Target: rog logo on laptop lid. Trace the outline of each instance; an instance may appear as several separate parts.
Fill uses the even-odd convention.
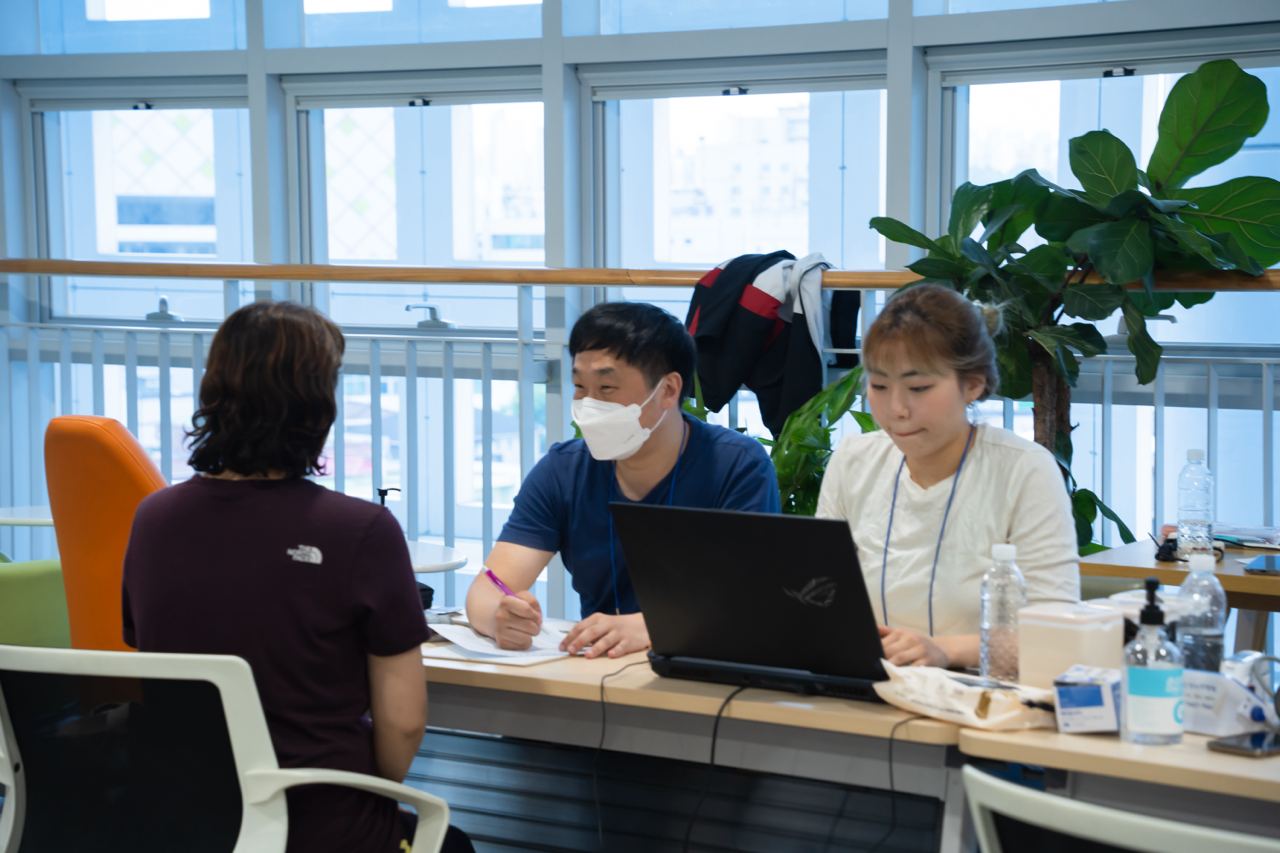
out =
[[[810,580],[800,590],[782,588],[786,595],[806,605],[824,608],[829,607],[834,601],[838,583],[830,577],[817,577]]]

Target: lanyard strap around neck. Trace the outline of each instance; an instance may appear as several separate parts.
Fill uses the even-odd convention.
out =
[[[620,603],[616,565],[615,538],[612,515],[606,506],[606,512],[608,523],[608,536],[610,565],[615,607],[615,615],[620,615]],[[683,453],[686,448],[685,442],[689,428],[687,422],[682,422],[682,437],[676,460],[671,475],[666,504],[673,507],[675,488]],[[617,496],[617,485],[616,462],[611,465],[610,484],[610,502]]]
[[[933,604],[933,594],[939,557],[948,518],[964,465],[970,448],[976,441],[976,427],[971,426],[959,463],[956,470],[946,504],[935,548],[930,575],[928,597],[928,634],[932,637],[934,633]],[[880,582],[880,595],[885,626],[889,627],[886,590],[887,559],[901,475],[906,463],[905,454],[895,477],[883,552]]]

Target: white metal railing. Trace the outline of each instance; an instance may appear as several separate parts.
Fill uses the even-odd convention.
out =
[[[509,334],[403,330],[349,332],[327,481],[336,489],[373,500],[377,486],[397,486],[404,491],[392,505],[411,538],[427,537],[468,550],[476,563],[491,548],[510,496],[495,494],[495,476],[501,468],[517,486],[546,445],[564,437],[570,425],[557,417],[534,418],[539,392],[550,410],[563,374],[563,329],[551,341],[532,322],[533,285],[511,285],[519,303],[519,326]],[[184,478],[182,439],[213,332],[212,327],[74,321],[0,324],[0,399],[7,401],[0,423],[0,458],[17,462],[0,472],[0,505],[45,504],[42,433],[50,416],[83,412],[118,417],[143,441],[167,479]],[[1100,457],[1098,492],[1109,503],[1116,497],[1116,415],[1120,410],[1140,411],[1153,427],[1149,516],[1139,519],[1120,509],[1137,532],[1166,518],[1167,447],[1166,420],[1170,410],[1193,410],[1203,417],[1210,465],[1217,471],[1228,456],[1257,458],[1261,483],[1249,500],[1262,509],[1258,522],[1275,524],[1275,405],[1280,355],[1274,348],[1168,345],[1159,375],[1151,386],[1137,386],[1128,355],[1103,356],[1085,361],[1073,400],[1083,420],[1096,407],[1098,441],[1076,440],[1078,464],[1087,453]],[[50,556],[56,549],[50,530],[0,528],[0,550],[17,558]],[[1249,447],[1220,448],[1224,414],[1257,416],[1260,427]],[[547,575],[548,613],[563,613],[566,588],[562,570],[555,566]],[[1028,404],[1005,401],[997,406],[1007,428],[1029,420]],[[495,422],[496,396],[513,397],[514,422],[501,429]],[[519,462],[499,458],[498,438],[511,435]],[[444,601],[456,604],[459,591],[453,572],[444,577]],[[728,423],[738,424],[740,401],[729,405]],[[367,433],[369,454],[352,456]]]

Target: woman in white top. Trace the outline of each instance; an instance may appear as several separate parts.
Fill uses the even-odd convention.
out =
[[[891,663],[962,667],[978,665],[981,578],[991,562],[991,545],[1007,542],[1017,545],[1017,561],[1026,578],[1028,602],[1079,600],[1079,584],[1076,541],[1069,499],[1059,467],[1049,451],[1002,429],[969,423],[967,407],[994,394],[998,379],[992,335],[999,327],[998,309],[978,308],[954,291],[936,285],[920,285],[894,296],[869,329],[862,348],[868,401],[880,431],[847,437],[836,449],[825,472],[816,515],[849,521],[868,591],[879,623],[885,656]]]

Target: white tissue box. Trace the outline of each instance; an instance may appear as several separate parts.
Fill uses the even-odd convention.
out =
[[[1120,668],[1123,664],[1123,618],[1117,611],[1079,603],[1052,602],[1027,606],[1021,609],[1018,616],[1019,648],[1019,683],[1047,689],[1053,685],[1056,676],[1075,665],[1103,668]]]
[[[1121,672],[1117,669],[1090,667],[1075,665],[1054,679],[1055,710],[1058,730],[1064,733],[1118,732],[1121,701]]]

